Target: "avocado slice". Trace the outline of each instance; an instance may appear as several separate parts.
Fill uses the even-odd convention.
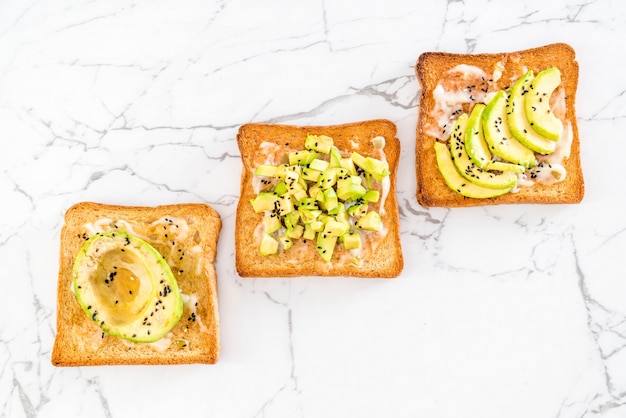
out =
[[[523,145],[513,137],[506,121],[507,111],[506,107],[507,97],[505,90],[500,90],[487,105],[482,115],[482,121],[485,139],[492,153],[507,161],[527,167],[535,166],[537,163],[534,153]]]
[[[90,237],[83,245],[73,265],[72,276],[74,292],[83,311],[107,334],[139,343],[156,342],[172,329],[179,321],[183,312],[182,298],[175,278],[170,268],[160,253],[144,240],[124,232],[104,232]]]
[[[457,171],[451,158],[451,154],[446,145],[440,142],[435,142],[434,146],[436,154],[437,165],[448,187],[464,196],[474,198],[487,198],[499,196],[507,193],[511,191],[513,187],[508,188],[496,189],[482,187],[468,181]]]
[[[530,124],[535,131],[546,138],[556,141],[560,138],[563,128],[562,122],[552,113],[550,106],[550,99],[553,92],[561,83],[560,71],[556,67],[552,67],[538,73],[534,80],[532,80],[529,86],[529,91],[525,96],[525,104],[526,114]]]
[[[479,168],[486,169],[492,158],[492,156],[487,144],[485,141],[482,126],[482,114],[485,108],[484,104],[478,103],[473,108],[470,114],[466,125],[465,140],[465,146],[467,154],[473,163]]]
[[[469,117],[464,112],[455,122],[451,131],[450,143],[451,155],[458,172],[469,181],[480,186],[497,189],[505,188],[509,188],[516,185],[517,181],[517,177],[515,173],[508,171],[498,174],[484,170],[476,166],[470,159],[466,151],[465,142],[466,125]]]
[[[556,142],[539,135],[531,126],[526,114],[525,103],[525,98],[529,93],[529,86],[534,78],[533,71],[530,70],[512,86],[510,98],[506,105],[507,109],[507,122],[512,134],[524,145],[528,148],[541,154],[551,154],[556,148]]]

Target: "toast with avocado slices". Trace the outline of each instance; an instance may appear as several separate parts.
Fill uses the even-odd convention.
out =
[[[421,88],[416,138],[416,197],[422,206],[456,207],[503,204],[532,203],[556,204],[561,203],[580,203],[584,194],[584,183],[580,159],[580,146],[575,107],[579,71],[574,51],[568,44],[558,43],[516,52],[468,54],[429,52],[421,54],[414,67]]]
[[[389,120],[370,120],[334,126],[293,126],[273,124],[247,124],[240,127],[237,138],[243,165],[235,231],[236,269],[241,277],[345,276],[356,277],[387,278],[397,277],[404,267],[399,234],[399,218],[396,194],[396,175],[400,154],[400,143],[396,136],[397,127]]]
[[[82,201],[66,211],[60,238],[60,262],[58,279],[57,328],[51,359],[54,366],[217,363],[220,349],[216,272],[214,265],[221,224],[220,215],[207,204],[178,204],[149,207],[109,205]]]

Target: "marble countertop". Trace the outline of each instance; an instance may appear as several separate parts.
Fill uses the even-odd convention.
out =
[[[616,188],[621,177],[621,152],[626,146],[619,134],[626,126],[626,50],[616,44],[626,36],[626,2],[601,0],[500,2],[459,0],[425,2],[289,1],[45,1],[0,2],[0,255],[3,287],[0,293],[0,410],[5,417],[129,417],[133,416],[274,417],[512,417],[557,418],[626,417],[626,199]],[[49,361],[55,332],[59,235],[65,209],[82,200],[134,205],[206,201],[220,213],[223,223],[217,258],[222,351],[217,365],[54,368]],[[580,68],[577,110],[586,193],[581,205],[526,205],[449,209],[420,207],[415,198],[414,155],[418,84],[412,67],[422,51],[493,52],[523,49],[563,41],[575,48]],[[239,125],[252,121],[306,125],[342,123],[382,117],[396,122],[403,148],[397,181],[405,271],[394,281],[339,278],[241,279],[234,269],[234,229],[241,163],[235,137]]]

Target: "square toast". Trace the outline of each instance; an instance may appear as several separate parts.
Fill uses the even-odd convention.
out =
[[[416,161],[417,199],[422,206],[456,207],[501,204],[536,203],[552,204],[563,203],[580,203],[584,194],[584,183],[580,159],[580,146],[575,109],[577,84],[579,71],[575,56],[575,52],[568,44],[559,43],[515,52],[483,54],[457,54],[438,52],[422,53],[414,66],[421,89],[416,137]],[[528,70],[533,70],[535,75],[542,70],[555,66],[560,70],[561,78],[562,99],[566,106],[560,117],[566,126],[571,126],[571,146],[569,154],[562,162],[567,174],[564,180],[548,184],[536,183],[529,187],[516,187],[512,192],[496,197],[481,199],[464,197],[448,187],[438,169],[434,147],[435,141],[446,141],[445,129],[451,127],[458,114],[452,114],[449,118],[443,117],[435,110],[438,105],[434,92],[440,82],[456,66],[467,66],[476,67],[488,76],[488,80],[480,79],[464,89],[470,89],[481,82],[491,91],[507,89]],[[462,107],[463,112],[468,113],[474,103],[464,103]]]
[[[247,124],[240,127],[237,138],[243,165],[241,177],[240,197],[237,210],[235,237],[236,253],[236,270],[241,277],[343,276],[381,278],[391,278],[399,275],[403,267],[403,260],[399,235],[399,219],[396,192],[396,175],[400,154],[400,142],[396,137],[397,127],[389,120],[370,120],[334,126],[294,126],[271,124]],[[382,217],[384,232],[371,242],[367,239],[363,246],[362,264],[357,265],[351,262],[353,255],[337,243],[330,263],[323,261],[318,254],[314,240],[299,240],[298,246],[269,256],[259,255],[259,233],[263,235],[262,222],[264,214],[255,212],[250,202],[256,195],[254,188],[255,170],[259,165],[266,163],[269,155],[264,150],[273,149],[272,156],[275,164],[284,162],[289,152],[305,149],[305,140],[309,134],[330,136],[344,157],[355,151],[366,157],[380,158],[381,151],[373,145],[372,138],[384,137],[384,157],[389,165],[389,181],[387,193],[376,203],[370,203],[370,209],[378,210]]]
[[[152,207],[120,206],[83,202],[74,205],[65,212],[65,223],[60,234],[60,263],[58,279],[57,328],[51,359],[53,366],[156,364],[217,363],[220,351],[216,272],[214,264],[218,239],[221,228],[221,220],[218,213],[206,204],[177,204]],[[183,299],[183,316],[170,332],[154,343],[135,343],[107,334],[82,310],[76,298],[72,284],[72,270],[74,262],[85,240],[97,232],[124,231],[142,238],[155,248],[167,262],[174,274]]]

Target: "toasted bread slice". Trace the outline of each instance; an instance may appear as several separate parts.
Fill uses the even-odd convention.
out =
[[[336,276],[389,278],[398,276],[404,267],[399,234],[399,220],[395,181],[400,153],[400,142],[396,137],[397,127],[389,120],[372,120],[335,126],[307,126],[303,127],[269,124],[248,124],[240,127],[237,138],[243,164],[240,198],[237,211],[235,239],[236,249],[236,269],[241,277]],[[250,202],[256,195],[253,185],[255,169],[271,157],[276,165],[291,152],[305,149],[305,140],[308,134],[329,136],[343,155],[348,156],[353,150],[366,157],[381,158],[381,150],[373,146],[372,139],[379,136],[384,138],[384,157],[388,163],[390,172],[388,189],[377,203],[370,203],[370,208],[378,211],[382,215],[384,233],[375,233],[376,237],[366,241],[363,245],[361,261],[355,262],[355,254],[344,249],[343,245],[337,244],[330,262],[322,261],[316,249],[316,243],[312,240],[307,241],[299,240],[297,247],[268,256],[259,255],[259,235],[263,234],[262,223],[263,213],[255,213]]]
[[[57,332],[52,353],[52,364],[56,366],[108,365],[123,364],[159,364],[214,363],[218,360],[220,348],[216,272],[214,265],[221,221],[217,212],[206,204],[180,204],[151,207],[114,206],[88,202],[83,202],[70,207],[65,215],[65,221],[60,238],[60,263],[58,283]],[[82,310],[73,292],[71,273],[75,259],[85,240],[95,233],[109,230],[124,231],[142,238],[152,245],[166,260],[176,278],[184,301],[183,315],[178,324],[160,340],[154,343],[133,343],[117,337],[106,335]]]
[[[580,145],[575,110],[578,69],[574,50],[566,44],[558,43],[522,51],[491,54],[456,54],[436,52],[423,53],[417,61],[415,68],[421,89],[416,140],[416,154],[417,200],[424,206],[434,206],[451,207],[522,203],[577,203],[582,200],[584,192],[584,184],[580,161]],[[441,116],[435,112],[437,102],[433,93],[446,72],[459,65],[476,67],[489,77],[487,79],[479,78],[460,87],[467,92],[472,88],[477,92],[476,96],[480,97],[483,86],[490,91],[507,89],[528,70],[533,70],[535,75],[540,71],[553,66],[557,66],[561,73],[561,87],[564,92],[565,110],[561,112],[563,120],[571,127],[571,146],[569,157],[564,160],[563,165],[567,173],[565,180],[549,184],[536,183],[529,187],[518,187],[512,192],[498,197],[483,199],[467,198],[449,188],[438,170],[433,142],[445,137],[444,130],[452,125],[459,112],[442,121]],[[469,113],[470,104],[462,105],[462,112]]]

